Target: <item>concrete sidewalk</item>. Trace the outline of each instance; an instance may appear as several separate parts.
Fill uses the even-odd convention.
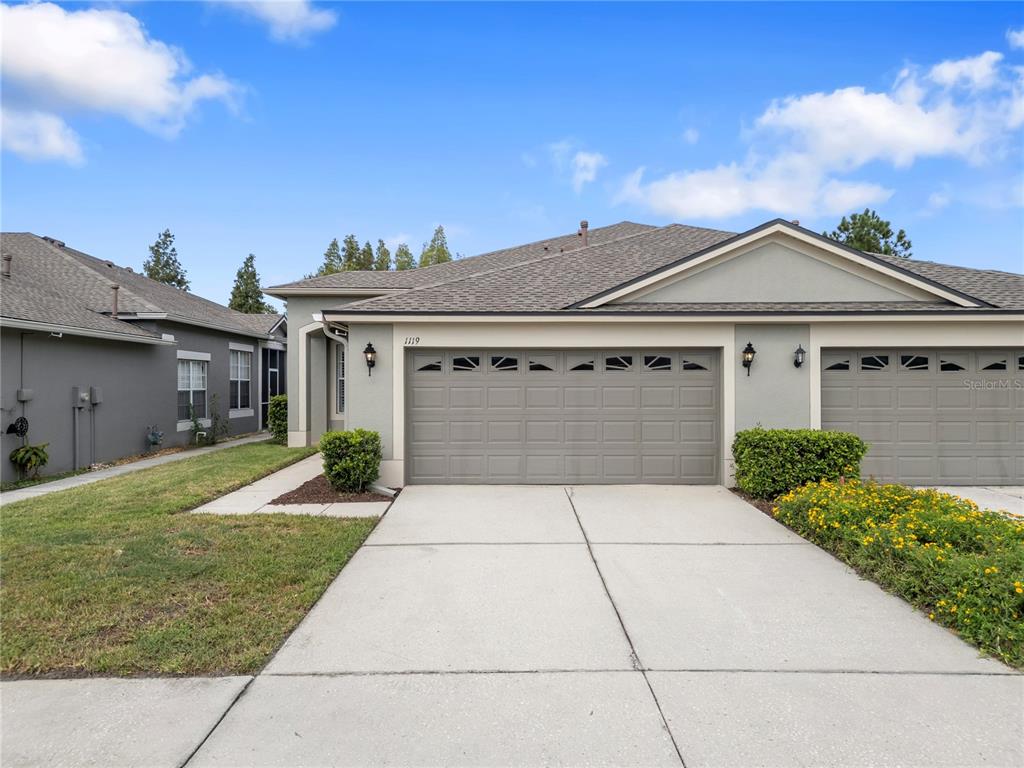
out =
[[[212,501],[195,509],[192,513],[227,515],[254,514],[296,514],[338,517],[375,517],[383,515],[391,502],[363,502],[271,505],[272,500],[295,489],[323,473],[322,456],[315,454],[240,489]]]
[[[1011,514],[1024,517],[1024,487],[1017,486],[963,487],[949,486],[951,487],[934,487],[935,490],[974,501],[982,509],[1008,512]]]
[[[129,473],[243,445],[269,440],[270,436],[266,432],[255,435],[221,442],[216,445],[168,454],[69,477],[19,489],[0,493],[0,505],[19,501],[73,488]]]

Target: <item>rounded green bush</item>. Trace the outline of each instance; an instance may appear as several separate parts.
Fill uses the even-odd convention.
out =
[[[363,429],[327,432],[321,438],[319,445],[326,477],[333,487],[339,490],[350,492],[362,492],[369,483],[377,479],[382,458],[382,445],[379,433]]]
[[[869,446],[858,436],[847,432],[804,429],[766,429],[758,427],[737,432],[732,447],[737,488],[757,498],[771,498],[809,482],[859,477],[860,463]]]

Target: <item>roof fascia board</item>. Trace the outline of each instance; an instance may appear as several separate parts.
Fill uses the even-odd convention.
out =
[[[910,310],[897,313],[856,310],[837,311],[832,313],[808,312],[799,310],[766,312],[758,310],[726,312],[628,312],[591,310],[584,313],[571,313],[564,310],[526,314],[502,314],[482,312],[472,312],[437,314],[409,313],[348,313],[326,310],[313,315],[314,321],[336,323],[367,323],[371,322],[402,323],[553,323],[606,323],[610,321],[647,323],[712,322],[769,323],[790,323],[795,320],[820,322],[937,321],[1024,321],[1024,311],[1006,309],[966,308],[962,310]]]
[[[345,296],[349,295],[370,297],[397,294],[413,289],[410,287],[381,289],[377,288],[323,287],[300,287],[290,288],[282,287],[278,288],[270,287],[261,290],[266,294],[276,298],[286,298],[290,296],[309,296],[313,295],[334,296]]]
[[[44,331],[54,333],[66,333],[71,335],[154,345],[175,345],[176,341],[155,337],[80,328],[71,326],[8,318],[0,318],[0,326],[19,329]]]
[[[240,328],[205,322],[188,317],[168,313],[163,319],[172,322],[206,328],[226,333],[260,339],[271,339],[269,334],[257,332]]]
[[[988,305],[963,294],[840,244],[783,221],[774,220],[724,242],[687,257],[680,261],[641,276],[614,288],[574,304],[571,308],[589,309],[596,308],[685,272],[734,250],[781,233],[862,265],[868,268],[962,307],[984,307]]]

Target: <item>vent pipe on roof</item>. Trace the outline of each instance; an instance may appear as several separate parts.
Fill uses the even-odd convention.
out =
[[[589,225],[587,220],[582,220],[580,223],[580,228],[578,234],[582,239],[582,247],[588,247],[588,227]]]
[[[2,270],[0,270],[0,274],[4,278],[11,278],[11,269],[12,255],[6,252],[2,257]]]
[[[800,226],[800,221],[798,220],[792,220],[791,223],[795,226]]]
[[[111,317],[114,319],[118,319],[118,306],[119,284],[112,284],[111,286],[113,294],[112,311]]]

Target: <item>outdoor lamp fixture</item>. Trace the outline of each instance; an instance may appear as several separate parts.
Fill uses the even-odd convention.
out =
[[[376,357],[377,353],[372,343],[368,343],[363,351],[368,369],[368,375],[372,375],[372,370],[376,363]]]
[[[803,365],[805,357],[806,351],[802,347],[802,345],[798,345],[798,347],[794,353],[794,367],[799,368]]]
[[[742,352],[742,366],[747,369],[747,375],[750,376],[750,369],[752,365],[756,351],[751,342],[748,342]]]

